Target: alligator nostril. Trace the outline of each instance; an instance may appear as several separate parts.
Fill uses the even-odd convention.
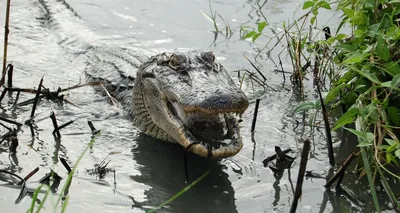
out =
[[[218,100],[220,104],[224,104],[228,103],[228,99],[224,97],[222,98],[221,98]]]
[[[218,93],[216,94],[220,94],[218,96],[214,96],[206,99],[203,103],[204,106],[207,106],[207,108],[221,108],[219,107],[226,108],[226,107],[229,108],[233,104],[233,100],[231,96],[229,95]]]

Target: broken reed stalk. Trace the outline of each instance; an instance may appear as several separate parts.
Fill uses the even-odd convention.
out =
[[[342,166],[337,170],[336,174],[329,179],[324,187],[327,188],[331,187],[331,186],[336,180],[337,179],[342,175],[344,175],[344,173],[348,166],[352,161],[356,155],[357,154],[353,153],[342,163]]]
[[[258,99],[260,98],[256,99],[255,110],[253,116],[253,118],[251,128],[251,132],[254,132],[257,118],[258,111],[260,99]]]
[[[7,67],[8,72],[7,73],[8,77],[7,86],[8,88],[12,88],[12,82],[13,74],[13,70],[14,66],[11,64],[10,63]],[[11,92],[10,89],[9,92]]]
[[[39,83],[36,95],[34,101],[31,113],[31,116],[29,117],[33,118],[35,113],[36,108],[39,98],[42,86],[43,81],[43,77],[42,77]]]
[[[54,128],[53,135],[55,132],[58,139],[59,137],[60,139],[61,135],[59,131],[59,129],[55,115],[54,111],[53,113],[52,111],[50,117],[51,118]]]
[[[7,55],[8,40],[9,30],[9,25],[10,7],[10,0],[7,0],[6,11],[5,24],[4,29],[5,27],[4,40],[4,46],[3,59],[2,76],[4,76],[6,71]],[[0,88],[4,83],[4,79],[3,77],[0,81]]]
[[[278,56],[279,62],[281,69],[281,70],[283,77],[283,83],[284,85],[286,80],[285,73],[283,67],[282,61],[280,57],[281,52]]]
[[[73,120],[69,121],[67,123],[63,124],[56,129],[54,129],[53,134],[56,132],[60,132],[58,131],[68,126],[74,122]]]
[[[302,192],[302,187],[304,179],[304,176],[306,171],[306,167],[308,159],[308,155],[310,150],[310,139],[309,141],[308,139],[304,141],[303,146],[303,150],[300,163],[300,167],[297,180],[295,192],[293,202],[290,211],[290,213],[295,213],[297,208],[298,201],[301,196]]]
[[[16,152],[16,150],[19,144],[17,136],[17,131],[14,129],[11,133],[8,138],[9,142],[11,141],[11,146],[9,143],[10,154],[15,154]]]
[[[320,83],[318,80],[317,85],[317,90],[321,104],[322,111],[324,122],[327,140],[327,145],[329,161],[330,165],[333,167],[335,163],[334,155],[333,150],[333,145],[331,133],[331,129],[329,123],[329,121],[325,104],[321,94],[320,87]]]
[[[115,167],[113,171],[114,175],[114,187],[117,183],[116,182],[116,172]]]
[[[1,102],[5,95],[8,89],[6,88],[5,87],[0,96],[0,102]],[[1,88],[1,84],[0,86]]]
[[[61,162],[64,166],[68,172],[69,173],[71,173],[72,170],[64,158],[60,157],[59,158]]]
[[[15,99],[13,107],[14,105],[14,108],[17,104],[19,99],[20,93],[20,91],[18,91],[16,96]]]
[[[96,131],[96,129],[91,121],[88,121],[88,124],[92,132],[92,133]]]
[[[39,171],[39,167],[37,167],[28,174],[18,183],[17,184],[17,185],[21,185],[35,174]]]
[[[264,167],[266,167],[269,162],[277,158],[277,154],[273,154],[275,155],[272,155],[267,158],[263,160]],[[282,151],[283,154],[286,154],[292,151],[289,147],[288,149]]]
[[[260,75],[263,79],[264,81],[268,80],[266,78],[262,73],[252,62],[252,61],[245,56],[244,56],[247,60],[252,66]]]
[[[13,124],[18,126],[22,126],[22,124],[18,122],[14,121],[1,117],[0,116],[0,120],[5,122]]]

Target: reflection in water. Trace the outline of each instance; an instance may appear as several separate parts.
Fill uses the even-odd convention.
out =
[[[183,162],[184,150],[175,144],[161,142],[141,133],[137,138],[138,146],[132,149],[134,160],[138,163],[137,168],[142,174],[139,176],[131,176],[133,180],[153,187],[145,193],[148,200],[144,205],[156,207],[171,197],[185,187],[185,174]],[[188,165],[189,181],[193,181],[210,169],[211,173],[180,197],[170,204],[170,206],[156,212],[189,212],[220,212],[237,212],[234,197],[234,192],[227,174],[223,171],[224,167],[218,161],[201,158],[190,153],[188,156]]]

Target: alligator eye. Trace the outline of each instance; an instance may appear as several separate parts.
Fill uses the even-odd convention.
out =
[[[221,67],[220,63],[214,63],[213,66],[214,71],[218,71],[216,72],[220,71],[220,65]]]
[[[213,52],[204,52],[202,53],[201,54],[201,58],[211,64],[213,64],[215,60],[215,54],[214,56]]]
[[[178,57],[174,54],[172,55],[171,56],[169,62],[169,66],[174,69],[178,69],[179,67],[179,62]]]

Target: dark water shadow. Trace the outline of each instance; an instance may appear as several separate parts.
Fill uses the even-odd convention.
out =
[[[134,159],[138,165],[137,168],[142,174],[138,176],[130,176],[134,181],[148,185],[153,188],[145,192],[148,201],[143,204],[146,206],[157,206],[177,193],[185,187],[184,154],[183,150],[179,145],[159,141],[143,134],[141,134],[136,138],[138,146],[132,149]],[[225,166],[220,164],[218,161],[201,158],[190,153],[188,159],[189,181],[193,181],[210,169],[212,172],[196,185],[174,201],[168,207],[156,212],[193,212],[237,212],[235,202],[234,191],[226,173],[223,170]]]
[[[345,193],[338,191],[333,192],[329,190],[325,191],[323,204],[328,199],[332,207],[334,212],[343,212],[343,210],[351,210],[351,212],[374,212],[375,210],[371,195],[369,192],[369,184],[366,176],[360,178],[359,171],[354,170],[359,163],[358,167],[362,166],[361,156],[355,158],[348,168],[345,174],[342,186],[346,188],[347,192],[351,193],[351,196],[346,196]],[[336,158],[335,160],[338,168],[352,153],[358,153],[357,143],[357,137],[353,134],[347,131],[343,131],[340,138],[341,142],[335,153]],[[393,210],[391,207],[390,201],[386,193],[379,184],[379,178],[377,178],[376,183],[377,188],[382,190],[377,190],[378,200],[382,211],[389,211]],[[388,182],[394,192],[398,192],[400,189],[400,185],[388,175]],[[352,125],[351,128],[355,128]],[[320,213],[323,210],[322,207]],[[329,177],[333,174],[330,174]]]

